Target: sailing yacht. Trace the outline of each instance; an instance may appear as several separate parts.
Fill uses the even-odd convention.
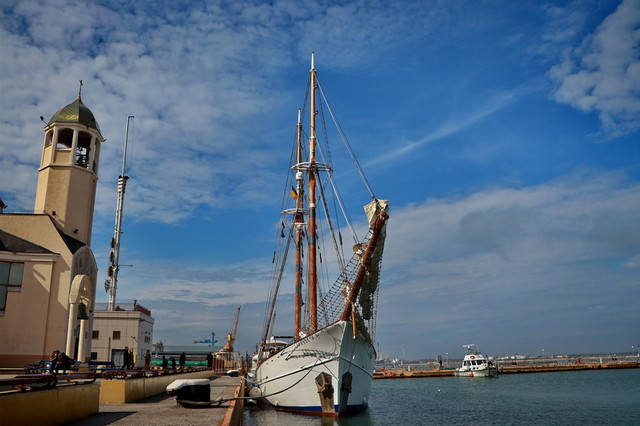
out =
[[[303,128],[301,117],[305,108],[299,110],[294,143],[283,205],[272,279],[264,329],[252,373],[254,380],[250,395],[265,401],[278,409],[298,413],[336,417],[361,411],[367,407],[376,356],[374,345],[379,276],[388,218],[388,202],[375,197],[357,160],[328,103],[317,76],[312,55],[307,96],[309,103],[309,117],[308,135]],[[336,219],[330,212],[346,212],[347,206],[339,194],[330,197],[337,189],[331,161],[332,155],[325,137],[316,129],[326,129],[324,122],[317,123],[326,109],[334,120],[337,130],[372,200],[364,208],[368,226],[364,238],[357,239],[354,225],[347,219]],[[282,288],[292,282],[294,312],[288,305],[284,310],[292,313],[293,322],[288,324],[286,335],[273,336],[279,297],[291,299],[290,295],[280,295]],[[352,232],[353,243],[343,244],[342,233],[346,228]],[[327,249],[335,249],[335,260],[329,260],[325,254]]]

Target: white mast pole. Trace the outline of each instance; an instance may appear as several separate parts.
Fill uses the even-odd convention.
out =
[[[130,120],[131,121],[135,116],[128,116],[127,121],[125,134],[124,147],[122,166],[122,172],[118,179],[118,192],[116,212],[114,236],[111,241],[112,250],[110,254],[109,276],[110,278],[108,310],[114,312],[116,305],[117,277],[119,270],[120,240],[122,232],[122,221],[124,198],[126,183],[129,177],[125,175],[126,161]]]

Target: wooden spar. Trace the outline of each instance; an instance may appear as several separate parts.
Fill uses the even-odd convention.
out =
[[[302,212],[303,208],[303,198],[302,193],[303,179],[303,175],[301,171],[297,169],[296,174],[296,191],[297,195],[296,202],[296,211],[294,219],[295,233],[295,314],[294,339],[299,340],[301,325],[302,291],[301,292],[302,274],[301,250],[302,240],[302,224],[304,220]],[[302,134],[301,111],[298,109],[297,136],[297,164],[302,163]]]
[[[310,153],[308,174],[309,204],[308,246],[309,266],[308,276],[309,294],[309,326],[312,333],[317,332],[317,288],[316,251],[316,173],[316,112],[315,95],[317,86],[316,79],[316,73],[314,65],[314,54],[312,51],[312,59],[310,73],[310,136],[309,141]]]
[[[346,321],[350,319],[352,312],[352,308],[355,303],[371,261],[372,255],[377,245],[379,236],[385,223],[388,218],[388,214],[384,211],[382,211],[376,220],[369,243],[362,258],[360,266],[352,287],[349,293],[347,302],[340,319],[342,321]]]

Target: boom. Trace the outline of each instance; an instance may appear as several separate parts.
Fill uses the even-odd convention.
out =
[[[223,347],[222,351],[227,352],[233,352],[234,348],[234,345],[236,334],[239,318],[241,306],[238,306],[236,315],[232,328],[231,332],[227,335],[227,344]]]

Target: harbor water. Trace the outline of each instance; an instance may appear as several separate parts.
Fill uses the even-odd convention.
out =
[[[263,408],[244,409],[244,426],[280,425],[339,426],[390,425],[455,425],[462,424],[485,425],[576,425],[640,425],[640,369],[620,369],[616,370],[597,370],[503,375],[495,379],[441,377],[373,380],[369,408],[366,412],[348,418],[334,419],[302,416]]]

